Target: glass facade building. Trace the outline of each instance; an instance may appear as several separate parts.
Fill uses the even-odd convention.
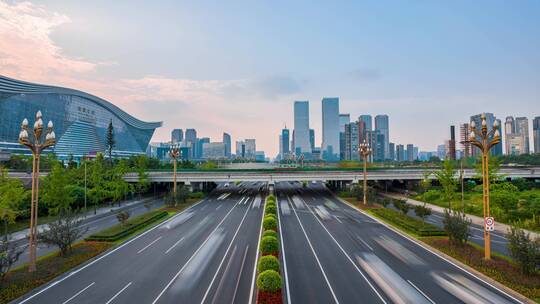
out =
[[[321,148],[323,155],[323,159],[330,161],[335,161],[339,160],[340,152],[340,141],[339,137],[340,133],[339,100],[336,96],[336,98],[322,98],[322,144]]]
[[[124,157],[145,154],[150,140],[156,128],[162,126],[162,122],[144,122],[128,114],[108,101],[84,92],[72,89],[31,83],[0,76],[0,146],[0,150],[6,150],[14,154],[30,154],[29,150],[18,143],[18,138],[22,120],[27,117],[32,125],[37,111],[42,111],[45,125],[49,120],[53,121],[57,140],[56,145],[50,149],[45,150],[44,153],[53,152],[61,159],[65,159],[71,155],[75,158],[94,155],[106,151],[106,135],[109,122],[113,122],[115,145],[112,152],[115,157]]]

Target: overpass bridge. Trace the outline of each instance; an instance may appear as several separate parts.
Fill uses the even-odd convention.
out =
[[[289,181],[345,181],[354,183],[363,180],[363,171],[359,170],[336,170],[293,170],[289,171],[285,170],[239,170],[177,171],[177,182],[186,184],[204,182],[233,182],[238,181],[267,182],[272,184],[276,182]],[[424,179],[425,173],[431,171],[424,169],[415,169],[377,168],[368,171],[367,179],[374,181],[412,181]],[[501,168],[499,174],[507,178],[517,178],[540,179],[540,167],[529,167],[527,168]],[[173,171],[148,171],[150,182],[156,182],[167,183],[173,181]],[[129,173],[125,175],[125,180],[129,182],[137,182],[138,178],[138,173]],[[469,179],[477,175],[475,169],[464,169],[464,178]],[[428,178],[433,179],[435,178],[432,173]]]

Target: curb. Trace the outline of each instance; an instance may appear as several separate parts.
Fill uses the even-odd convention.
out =
[[[388,224],[383,222],[379,219],[339,197],[334,196],[343,203],[344,203],[388,228],[400,235],[413,242],[450,263],[476,276],[486,283],[490,284],[520,301],[524,303],[535,304],[536,302],[528,298],[516,291],[506,286],[471,267],[458,260],[423,242],[409,236],[405,233],[394,227]]]

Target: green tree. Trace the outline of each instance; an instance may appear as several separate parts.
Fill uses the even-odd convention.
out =
[[[20,211],[21,204],[26,197],[27,193],[21,181],[17,179],[9,178],[7,175],[7,170],[0,169],[0,218],[4,223],[4,231],[7,236],[7,225],[15,221]]]
[[[444,229],[448,233],[449,239],[452,244],[461,246],[466,243],[470,235],[469,228],[471,221],[466,217],[465,213],[462,212],[445,209],[443,221]]]
[[[71,206],[75,199],[71,194],[68,188],[70,181],[66,170],[60,163],[53,163],[51,172],[44,178],[43,187],[43,199],[47,206],[50,214],[57,214],[61,212],[65,212],[71,209]]]
[[[511,227],[508,237],[508,248],[511,255],[521,268],[522,273],[529,275],[534,273],[540,269],[540,239],[532,240],[530,235],[524,232],[525,231],[516,227]]]
[[[425,204],[423,205],[417,205],[414,207],[414,211],[417,216],[421,218],[423,223],[425,223],[425,218],[432,214],[432,209],[428,207],[427,208]]]
[[[115,145],[114,130],[113,124],[112,123],[112,119],[111,119],[108,126],[107,130],[106,139],[107,150],[111,167],[112,167],[113,162],[112,157],[112,152]]]
[[[83,236],[88,229],[88,227],[83,228],[81,225],[83,220],[76,215],[76,214],[70,211],[60,213],[60,218],[56,221],[49,223],[48,228],[39,234],[38,235],[38,240],[43,243],[57,246],[60,250],[61,255],[64,256],[70,251],[74,242]]]
[[[450,209],[451,209],[451,203],[455,196],[455,192],[457,188],[458,182],[455,177],[456,171],[453,164],[450,160],[444,160],[441,170],[436,171],[433,173],[442,187],[445,200],[447,201]]]
[[[148,164],[148,160],[147,158],[143,156],[139,156],[137,159],[137,164],[136,162],[138,176],[138,180],[136,186],[135,185],[136,192],[140,195],[147,192],[150,187],[150,184],[149,175],[147,172]]]

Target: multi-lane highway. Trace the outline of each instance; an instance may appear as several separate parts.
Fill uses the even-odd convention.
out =
[[[320,184],[309,184],[307,188],[303,188],[297,183],[282,182],[276,185],[281,226],[283,253],[281,257],[283,265],[283,274],[286,282],[284,293],[286,300],[290,303],[487,303],[518,303],[518,300],[455,265],[401,234],[394,231],[335,198]]]
[[[441,257],[415,241],[351,207],[333,196],[322,183],[309,183],[306,188],[297,182],[278,182],[275,189],[278,199],[278,212],[280,225],[281,269],[283,280],[282,294],[285,303],[519,303],[519,300]],[[101,256],[18,299],[16,303],[212,303],[256,303],[255,272],[263,211],[264,188],[262,183],[245,182],[239,185],[222,184],[205,199],[178,215],[149,230]]]
[[[262,195],[258,192],[261,185],[251,183],[240,188],[233,185],[216,190],[208,197],[182,213],[151,229],[85,265],[28,294],[15,302],[22,303],[210,303],[248,303],[254,296],[255,264],[263,210]]]

